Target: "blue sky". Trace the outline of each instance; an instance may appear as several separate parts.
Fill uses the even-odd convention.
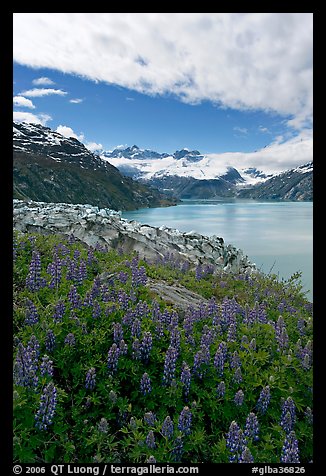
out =
[[[86,140],[102,144],[106,150],[122,144],[131,145],[136,144],[142,148],[148,148],[162,152],[172,152],[183,147],[199,150],[203,153],[213,153],[242,151],[249,152],[263,147],[281,134],[290,134],[292,129],[286,126],[284,116],[260,111],[239,111],[229,108],[223,109],[207,101],[193,105],[184,103],[172,95],[150,96],[121,87],[93,81],[47,69],[36,70],[15,64],[14,69],[14,97],[35,88],[34,81],[40,78],[49,78],[54,84],[42,85],[42,89],[52,89],[64,91],[65,95],[54,94],[38,97],[29,97],[36,109],[16,105],[15,111],[29,111],[35,114],[44,114],[52,117],[45,124],[54,129],[61,125],[70,126],[77,135],[83,134]],[[77,99],[81,102],[69,102]]]
[[[111,14],[14,14],[14,120],[41,123],[67,135],[74,135],[91,148],[97,144],[109,150],[118,145],[132,145],[170,153],[184,146],[208,154],[240,153],[251,154],[270,147],[277,163],[294,163],[293,153],[301,160],[312,159],[312,14]],[[305,143],[305,153],[298,156],[297,149]]]

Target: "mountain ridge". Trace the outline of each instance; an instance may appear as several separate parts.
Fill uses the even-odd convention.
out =
[[[101,157],[113,164],[125,175],[146,184],[152,184],[162,192],[173,195],[181,199],[191,198],[198,199],[203,198],[226,197],[284,200],[300,200],[311,201],[313,197],[312,177],[313,173],[313,163],[309,162],[293,169],[286,170],[272,174],[260,170],[253,166],[239,169],[223,164],[217,164],[207,155],[202,154],[197,150],[191,150],[184,148],[171,154],[152,151],[148,149],[141,149],[135,145],[131,147],[115,149],[107,152],[98,151]]]
[[[38,124],[14,123],[13,148],[13,182],[14,198],[41,201],[54,202],[83,203],[120,210],[129,210],[148,207],[175,205],[177,200],[167,197],[158,191],[121,174],[117,168],[90,151],[79,141],[74,137],[67,138],[49,128]]]

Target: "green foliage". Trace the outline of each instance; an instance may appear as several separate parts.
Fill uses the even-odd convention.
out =
[[[312,426],[306,415],[307,406],[312,409],[312,366],[303,364],[302,349],[309,349],[312,341],[312,306],[305,298],[295,276],[287,282],[279,282],[275,276],[259,275],[249,276],[208,275],[198,281],[193,270],[181,272],[168,264],[157,266],[138,260],[135,255],[124,255],[103,249],[91,249],[79,242],[70,243],[67,237],[15,233],[14,282],[14,449],[15,461],[24,463],[49,462],[79,462],[145,463],[152,454],[158,462],[174,462],[176,437],[182,437],[183,451],[178,461],[190,463],[201,462],[228,462],[230,455],[226,436],[233,419],[244,430],[248,413],[256,412],[260,427],[258,441],[247,441],[255,462],[278,463],[280,459],[285,433],[280,425],[282,402],[290,396],[295,404],[296,413],[295,432],[299,442],[300,460],[304,464],[312,459]],[[209,313],[207,309],[178,312],[148,289],[147,285],[133,283],[133,271],[145,266],[147,276],[171,283],[178,282],[216,305],[216,312]],[[33,335],[40,345],[36,374],[38,381],[35,387],[22,384],[17,375],[20,345],[28,346]],[[52,422],[45,431],[35,426],[35,416],[40,407],[40,398],[45,385],[53,381],[57,392],[57,402]],[[167,351],[170,345],[173,327],[179,332],[180,340],[174,378],[171,384],[164,386],[163,377]],[[146,331],[151,333],[152,343],[148,360],[134,358],[133,322],[140,320],[140,343]],[[121,324],[128,353],[119,355],[116,372],[108,369],[108,353],[114,342],[116,324]],[[37,290],[30,290],[26,284],[32,256],[36,250],[41,254],[41,276],[47,285]],[[208,345],[210,362],[199,367],[202,374],[195,372],[196,356],[200,348],[206,328],[214,335]],[[53,288],[49,287],[50,277],[48,265],[53,262],[55,249],[61,261],[61,281]],[[77,268],[82,260],[87,263],[87,275],[80,282],[69,279],[69,263],[75,261]],[[214,364],[214,358],[221,342],[226,342],[227,354],[223,374],[219,374]],[[260,392],[268,384],[272,398],[265,414],[260,413],[257,408]],[[277,322],[281,314],[289,340],[283,349],[275,336]],[[180,414],[187,405],[192,415],[190,433],[178,427]],[[180,378],[184,361],[192,370],[188,397]],[[34,324],[26,323],[27,301],[31,300],[37,309],[38,319]],[[41,374],[41,360],[46,353],[53,362],[53,375]],[[144,395],[139,384],[145,371],[151,380],[151,392]],[[168,415],[174,423],[172,437],[165,436],[161,426]],[[230,336],[230,329],[227,306],[238,305],[234,314],[235,334]],[[91,367],[96,371],[95,388],[85,388],[86,376]],[[236,382],[232,360],[236,355],[240,360],[242,381]],[[75,309],[68,298],[73,284],[82,304]],[[186,332],[185,319],[194,314],[191,343]],[[55,306],[62,301],[66,307],[61,319],[54,319]],[[235,405],[234,398],[240,388],[245,393],[242,406]],[[49,350],[47,341],[49,330],[55,335],[55,347]],[[263,309],[263,318],[248,319],[255,309]],[[225,384],[225,394],[219,397],[215,391],[222,380]],[[146,439],[152,429],[156,445],[150,448]],[[71,332],[75,338],[75,344],[70,346],[64,341]],[[154,421],[149,423],[145,414],[151,412],[155,415]],[[159,333],[158,320],[164,323]],[[172,326],[173,315],[178,317]]]

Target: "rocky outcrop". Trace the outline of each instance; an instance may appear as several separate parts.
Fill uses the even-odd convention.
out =
[[[101,209],[90,205],[77,205],[62,203],[51,203],[14,200],[13,207],[13,218],[14,228],[23,232],[59,233],[72,234],[77,238],[91,246],[98,244],[106,245],[112,249],[120,249],[125,252],[137,251],[140,257],[150,260],[154,260],[172,253],[180,261],[186,261],[194,266],[200,264],[213,264],[216,271],[236,273],[250,273],[256,271],[256,267],[241,250],[230,244],[226,245],[223,239],[214,235],[210,237],[204,236],[194,232],[184,232],[164,226],[155,227],[122,218],[120,212],[105,208]]]

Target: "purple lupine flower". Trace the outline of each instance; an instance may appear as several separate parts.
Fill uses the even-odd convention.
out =
[[[144,415],[144,419],[145,423],[149,425],[150,426],[154,426],[155,424],[156,418],[155,414],[152,413],[154,412],[149,411],[151,412],[146,412]]]
[[[68,294],[68,299],[73,309],[77,309],[81,307],[81,298],[79,294],[78,294],[75,286],[73,285],[71,285],[70,290]]]
[[[26,306],[26,311],[25,324],[28,325],[33,325],[37,323],[38,323],[39,319],[37,309],[33,302],[29,299],[27,299],[26,302],[27,308]]]
[[[152,389],[150,379],[147,373],[145,372],[142,377],[141,379],[140,386],[140,390],[143,395],[146,395],[150,393]]]
[[[295,433],[296,432],[292,431],[290,433],[286,435],[282,449],[281,462],[284,463],[300,463],[299,456],[298,439],[297,441]]]
[[[175,373],[177,356],[177,352],[176,349],[170,346],[167,350],[165,358],[164,368],[163,375],[163,384],[166,385],[171,385],[173,378],[174,380]]]
[[[47,269],[47,273],[50,274],[51,278],[49,285],[49,288],[56,288],[60,284],[62,277],[62,265],[61,260],[56,252],[54,255],[53,262],[48,265]]]
[[[202,379],[206,372],[210,362],[210,355],[208,346],[202,345],[199,350],[195,355],[194,360],[193,372],[198,378]]]
[[[175,462],[179,462],[181,460],[183,452],[183,441],[181,436],[177,436],[174,442],[174,445],[171,453],[172,457]]]
[[[214,360],[214,365],[217,371],[220,376],[223,375],[224,369],[224,365],[225,363],[224,358],[224,354],[221,348],[218,348],[215,355]]]
[[[67,268],[66,279],[72,281],[78,281],[78,274],[77,263],[75,259],[68,258],[66,261]]]
[[[108,352],[107,364],[109,372],[112,373],[116,372],[117,371],[118,361],[120,353],[120,351],[116,343],[113,343],[111,347]]]
[[[83,281],[87,279],[87,269],[85,260],[80,260],[78,271],[78,284],[82,284]]]
[[[92,390],[95,388],[96,382],[96,371],[94,367],[92,367],[87,371],[85,381],[85,388],[91,390]]]
[[[26,286],[29,290],[33,292],[38,290],[45,286],[45,281],[41,276],[41,259],[40,254],[37,250],[32,252],[32,257],[30,265],[28,274],[26,278]]]
[[[93,305],[93,297],[92,295],[88,290],[85,295],[84,301],[83,302],[83,306],[88,307],[92,307]]]
[[[124,290],[119,290],[118,293],[118,302],[122,310],[126,310],[128,309],[129,301],[129,297]]]
[[[183,362],[181,376],[180,375],[180,380],[183,385],[183,393],[186,398],[188,397],[190,388],[191,376],[191,372],[190,368],[186,362]]]
[[[132,337],[136,337],[139,338],[141,334],[141,323],[139,319],[137,317],[132,323],[131,329],[131,333]]]
[[[257,410],[262,414],[265,414],[267,410],[268,406],[270,402],[270,388],[268,384],[267,386],[262,389],[256,406]]]
[[[155,334],[158,339],[162,338],[164,335],[164,328],[163,323],[159,320],[158,320],[155,325]]]
[[[209,328],[207,325],[204,325],[202,332],[201,343],[201,345],[206,345],[208,348],[212,344],[214,340],[216,335],[214,330]]]
[[[59,300],[55,306],[54,310],[53,319],[55,323],[58,323],[62,321],[64,315],[65,309],[65,305],[64,301],[60,300]]]
[[[73,333],[68,333],[64,341],[65,345],[67,345],[71,347],[75,346],[76,340],[75,342],[75,337]]]
[[[308,341],[306,345],[302,350],[301,357],[301,361],[302,365],[305,370],[309,370],[311,368],[312,364],[312,342],[310,341]]]
[[[133,343],[132,344],[132,358],[135,360],[140,360],[141,356],[140,346],[140,342],[139,339],[134,339]]]
[[[16,384],[22,386],[36,389],[38,382],[38,378],[36,374],[38,367],[38,353],[30,347],[28,346],[25,348],[22,343],[18,343],[18,350],[15,361],[13,374],[14,376],[14,380]]]
[[[234,403],[238,406],[242,406],[244,399],[244,394],[242,390],[241,389],[237,391],[234,398]]]
[[[42,376],[48,375],[48,376],[52,377],[53,375],[53,361],[45,354],[42,358],[40,366],[40,371]]]
[[[282,316],[279,316],[279,317],[275,325],[275,336],[278,346],[278,351],[282,351],[286,349],[288,345],[289,340],[286,328],[285,322]]]
[[[246,440],[243,433],[238,424],[234,420],[230,425],[228,433],[226,435],[226,445],[229,450],[231,454],[228,460],[233,463],[238,461],[239,457],[243,452],[245,448],[246,444]]]
[[[148,459],[146,461],[147,464],[155,464],[157,462],[154,456],[152,455],[150,455]]]
[[[181,337],[180,332],[178,328],[174,328],[173,330],[172,328],[170,339],[170,346],[175,348],[178,354],[179,354],[180,346],[180,341]]]
[[[45,339],[45,344],[46,350],[50,353],[54,350],[56,343],[56,339],[53,331],[50,329],[49,331],[48,329]]]
[[[122,325],[119,323],[113,322],[113,341],[118,344],[124,337],[123,332]]]
[[[259,425],[257,417],[252,411],[248,416],[246,420],[245,429],[244,433],[245,437],[253,439],[254,441],[258,441],[259,439],[259,435],[258,437],[259,431]]]
[[[234,321],[229,324],[227,335],[227,341],[230,342],[235,342],[237,339],[237,329],[236,322]]]
[[[178,429],[186,435],[190,434],[191,430],[190,431],[192,416],[192,414],[188,406],[185,406],[181,412],[179,417],[178,424]]]
[[[156,447],[155,438],[154,434],[152,430],[150,430],[146,438],[146,444],[148,447],[148,448],[152,449]]]
[[[128,274],[122,271],[120,271],[118,275],[118,278],[119,280],[122,284],[126,284],[128,280],[129,277]]]
[[[225,385],[224,381],[223,381],[219,382],[219,383],[217,387],[216,393],[218,398],[223,398],[225,394]]]
[[[254,459],[248,447],[245,447],[242,453],[241,454],[238,462],[241,463],[253,463],[254,461]]]
[[[38,410],[35,416],[35,425],[38,429],[43,430],[47,430],[48,426],[52,424],[56,408],[57,400],[57,391],[52,381],[44,387],[43,392],[40,398],[40,405]]]
[[[233,378],[234,382],[238,384],[240,384],[241,383],[243,379],[242,377],[241,368],[239,367],[238,366],[234,373]]]
[[[108,423],[106,419],[106,418],[103,417],[98,424],[97,428],[100,433],[102,433],[106,434],[108,431]]]
[[[99,297],[101,293],[101,282],[99,277],[97,276],[96,276],[93,281],[93,287],[92,285],[91,293],[93,298]]]
[[[241,367],[241,360],[239,355],[237,351],[234,351],[230,356],[230,368],[232,369],[236,369],[239,367]]]
[[[202,267],[199,263],[196,267],[195,272],[195,277],[197,281],[200,281],[201,280],[203,276]]]
[[[92,315],[93,319],[98,319],[100,317],[101,313],[101,308],[99,303],[97,302],[99,301],[94,301],[93,306]]]
[[[149,361],[149,357],[152,347],[152,336],[150,332],[145,332],[142,340],[140,345],[141,359],[143,361],[146,363]]]
[[[193,335],[193,329],[194,321],[193,316],[189,316],[184,319],[184,323],[183,326],[187,343],[188,343],[191,345],[195,345],[195,341]]]
[[[164,421],[162,425],[161,432],[163,436],[169,439],[172,438],[174,431],[174,427],[173,422],[170,417],[171,416],[167,416]]]
[[[128,346],[126,342],[122,339],[119,344],[119,347],[120,355],[127,355],[128,353]]]
[[[281,423],[280,423],[283,429],[288,433],[290,433],[294,428],[296,418],[295,411],[295,405],[293,400],[292,397],[288,397],[283,403],[282,406]]]

